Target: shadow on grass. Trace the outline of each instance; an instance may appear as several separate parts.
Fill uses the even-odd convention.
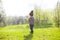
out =
[[[32,40],[33,34],[29,33],[31,34],[29,34],[26,36],[24,36],[24,40]]]

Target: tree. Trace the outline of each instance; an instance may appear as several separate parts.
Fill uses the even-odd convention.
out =
[[[5,14],[4,10],[2,6],[2,1],[0,0],[0,26],[5,26]]]
[[[57,6],[55,10],[55,23],[58,28],[60,24],[60,2],[57,2]]]
[[[44,11],[40,9],[42,8],[36,7],[35,6],[34,12],[35,24],[37,25],[47,27],[45,26],[49,27],[46,25],[48,25],[52,24],[53,18],[52,12],[50,10],[46,10]]]
[[[40,23],[40,20],[42,12],[40,8],[39,7],[35,7],[34,12],[35,23],[38,24]]]

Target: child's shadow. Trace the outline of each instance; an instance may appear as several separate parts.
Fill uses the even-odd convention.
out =
[[[31,34],[29,34],[26,36],[24,36],[24,40],[31,40],[33,36],[33,34],[29,33]]]

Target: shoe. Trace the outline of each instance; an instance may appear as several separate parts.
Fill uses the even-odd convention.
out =
[[[33,34],[33,31],[29,32],[32,34]]]

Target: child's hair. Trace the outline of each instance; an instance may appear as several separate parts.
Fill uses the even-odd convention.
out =
[[[33,16],[33,10],[32,10],[29,15],[32,16]]]

